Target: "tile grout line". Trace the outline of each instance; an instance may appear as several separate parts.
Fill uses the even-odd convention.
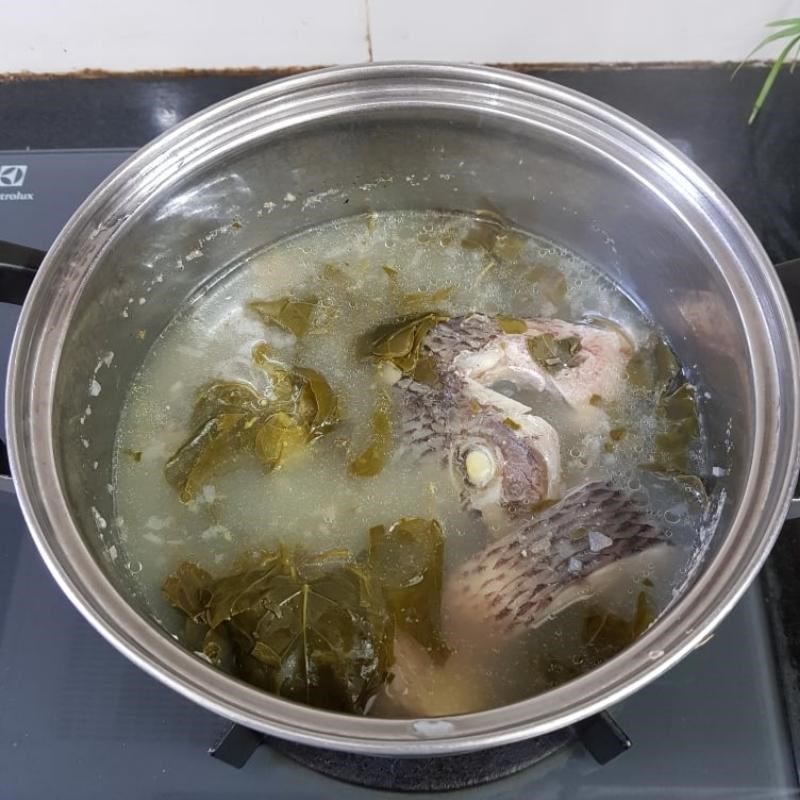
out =
[[[371,24],[369,0],[364,0],[365,19],[366,27],[365,36],[367,47],[368,60],[371,64],[374,60],[371,28]]]

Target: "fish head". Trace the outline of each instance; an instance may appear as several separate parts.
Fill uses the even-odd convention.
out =
[[[541,418],[506,408],[473,404],[470,410],[461,412],[462,419],[449,443],[448,459],[451,474],[466,505],[480,513],[493,533],[503,532],[510,521],[520,512],[530,513],[530,509],[557,495],[560,471],[558,434]]]

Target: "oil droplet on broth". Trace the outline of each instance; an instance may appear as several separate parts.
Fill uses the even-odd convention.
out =
[[[155,342],[128,394],[116,439],[115,518],[125,519],[125,538],[118,535],[117,548],[135,568],[137,582],[153,613],[177,634],[182,620],[166,604],[159,589],[166,575],[181,561],[192,560],[218,575],[244,551],[275,547],[277,542],[299,543],[312,552],[339,547],[362,551],[368,528],[407,516],[436,517],[446,533],[445,570],[447,574],[487,542],[482,521],[466,511],[447,471],[437,463],[392,458],[379,475],[369,479],[352,478],[346,467],[354,447],[365,438],[375,398],[375,367],[358,357],[352,343],[366,331],[398,315],[384,266],[396,270],[404,292],[434,292],[452,286],[450,294],[437,300],[437,310],[452,316],[474,311],[518,317],[555,316],[573,321],[594,314],[615,320],[643,341],[652,325],[618,288],[576,256],[526,234],[518,261],[560,271],[567,285],[566,298],[555,306],[535,285],[515,277],[513,270],[488,269],[485,251],[460,247],[475,220],[469,216],[426,212],[397,212],[350,218],[303,232],[272,245],[228,272],[228,277],[182,311]],[[314,369],[324,374],[344,409],[344,420],[335,433],[321,438],[293,463],[266,476],[256,463],[241,458],[234,468],[222,470],[186,505],[164,478],[164,463],[190,435],[188,424],[197,390],[211,379],[254,381],[250,355],[254,343],[266,341],[281,361]],[[453,678],[469,681],[477,708],[520,700],[551,685],[548,669],[556,661],[582,666],[583,603],[576,603],[515,644],[487,647],[483,631],[451,641]],[[612,478],[638,492],[659,514],[676,503],[668,491],[651,498],[633,470],[642,447],[632,435],[619,442],[607,460],[590,458],[594,447],[579,424],[543,392],[515,397],[530,404],[559,431],[566,487],[599,478]],[[324,266],[333,265],[346,282],[345,313],[333,314],[327,335],[310,334],[300,339],[264,325],[246,310],[249,300],[319,294]],[[660,609],[670,600],[673,580],[693,550],[696,521],[686,514],[667,533],[675,540],[678,566],[659,574],[659,563],[648,569],[653,606]],[[618,571],[613,591],[585,601],[602,601],[611,613],[631,617],[641,585],[639,572]],[[632,420],[646,418],[654,413],[641,394],[627,393],[617,413]],[[393,715],[397,709],[383,707],[374,712]],[[147,525],[154,518],[160,521],[157,533]],[[137,461],[125,454],[142,453]]]

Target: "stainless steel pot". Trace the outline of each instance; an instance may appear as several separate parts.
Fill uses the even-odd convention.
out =
[[[787,512],[798,470],[798,343],[791,314],[772,267],[753,233],[729,201],[699,170],[652,132],[598,102],[550,83],[488,68],[424,64],[388,64],[326,70],[279,81],[227,100],[179,125],[128,160],[77,211],[49,251],[25,304],[14,344],[6,403],[12,467],[19,498],[36,544],[56,580],[80,611],[117,648],[158,679],[215,712],[253,728],[302,742],[373,754],[443,754],[487,747],[553,731],[610,706],[658,676],[694,648],[732,607],[761,566]],[[491,205],[521,226],[562,244],[607,270],[667,330],[682,360],[697,372],[711,392],[702,407],[714,461],[729,470],[715,479],[719,522],[683,592],[646,635],[610,662],[559,688],[508,707],[441,720],[379,720],[327,713],[274,698],[217,671],[178,645],[160,626],[131,583],[123,558],[111,559],[109,549],[125,549],[115,536],[111,495],[113,436],[124,392],[151,344],[181,305],[246,253],[293,231],[345,215],[395,208],[474,209]]]

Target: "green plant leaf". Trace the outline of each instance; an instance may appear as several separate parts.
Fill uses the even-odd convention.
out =
[[[789,42],[774,61],[756,98],[747,123],[752,124],[758,115],[772,88],[781,68],[791,53],[792,48],[796,47],[800,53],[800,17],[769,22],[767,28],[782,28],[762,39],[745,57],[732,74],[733,79],[748,59],[754,54],[770,43],[783,39],[790,38]]]
[[[751,114],[748,120],[748,124],[752,124],[757,116],[773,86],[779,72],[790,51],[800,40],[800,34],[797,34],[781,52],[773,64],[763,84],[754,104]]]
[[[800,26],[800,18],[789,18],[787,19],[777,20],[767,23],[767,27],[794,26]]]
[[[524,272],[523,279],[532,282],[539,294],[551,303],[557,305],[563,301],[567,293],[567,283],[564,274],[556,268],[543,265],[533,265]]]
[[[690,447],[699,430],[698,414],[695,391],[689,384],[684,382],[671,392],[663,391],[657,406],[657,412],[662,430],[654,438],[654,462],[664,465],[668,470],[684,474],[688,471]]]

